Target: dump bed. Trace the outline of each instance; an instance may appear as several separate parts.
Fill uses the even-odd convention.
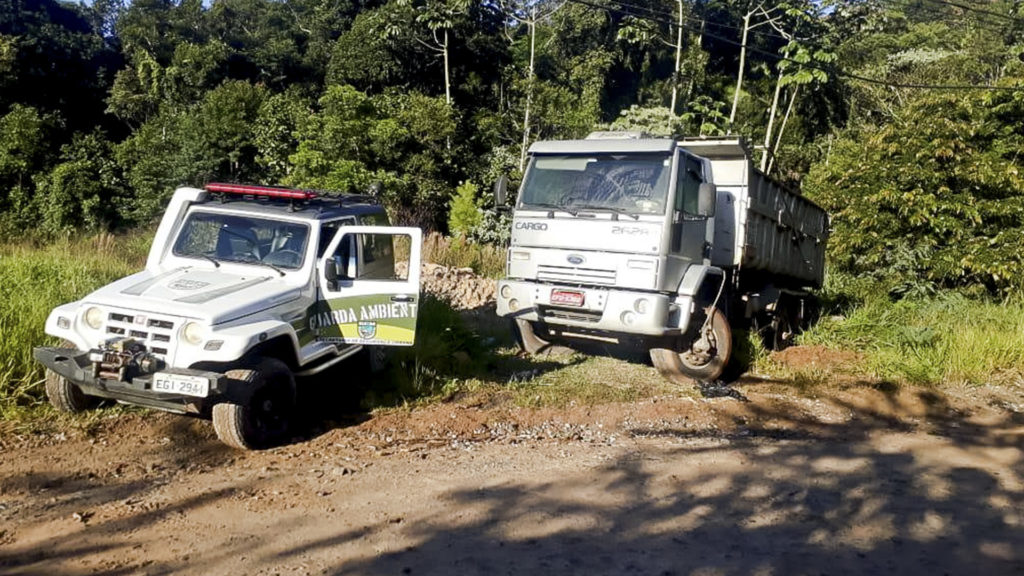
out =
[[[737,139],[689,140],[681,143],[682,148],[711,161],[714,180],[718,193],[711,263],[720,267],[777,276],[777,284],[820,288],[824,279],[825,251],[829,228],[828,215],[821,207],[767,177],[754,167],[750,151],[742,140]]]

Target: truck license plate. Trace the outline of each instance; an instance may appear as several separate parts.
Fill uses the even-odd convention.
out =
[[[154,375],[152,382],[152,391],[199,397],[206,397],[209,393],[209,379],[202,377],[159,372]]]
[[[552,290],[550,298],[551,304],[574,306],[576,307],[583,306],[584,302],[584,293],[579,291],[559,290]]]

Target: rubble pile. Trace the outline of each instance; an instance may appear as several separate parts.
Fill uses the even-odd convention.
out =
[[[448,301],[453,308],[459,310],[473,310],[494,304],[496,295],[496,280],[479,276],[470,268],[453,268],[431,263],[423,263],[421,269],[421,286],[423,291],[430,293],[436,297]],[[399,263],[399,269],[406,267],[407,263]]]

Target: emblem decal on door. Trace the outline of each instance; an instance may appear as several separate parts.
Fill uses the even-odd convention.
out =
[[[376,322],[370,321],[363,321],[358,323],[358,327],[357,327],[359,336],[364,339],[371,339],[375,337],[377,329],[377,325]]]

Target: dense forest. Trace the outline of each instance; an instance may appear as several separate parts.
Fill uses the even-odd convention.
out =
[[[1018,2],[961,0],[483,0],[96,0],[78,5],[54,0],[0,0],[0,236],[54,235],[142,226],[157,218],[176,185],[228,180],[379,194],[397,221],[447,232],[451,205],[457,205],[452,225],[477,241],[502,241],[487,189],[501,174],[520,175],[526,146],[538,139],[579,137],[596,128],[626,128],[679,136],[738,134],[757,146],[761,167],[827,207],[832,214],[831,269],[884,282],[893,295],[955,288],[999,296],[1024,288],[1024,173],[1024,19]]]

